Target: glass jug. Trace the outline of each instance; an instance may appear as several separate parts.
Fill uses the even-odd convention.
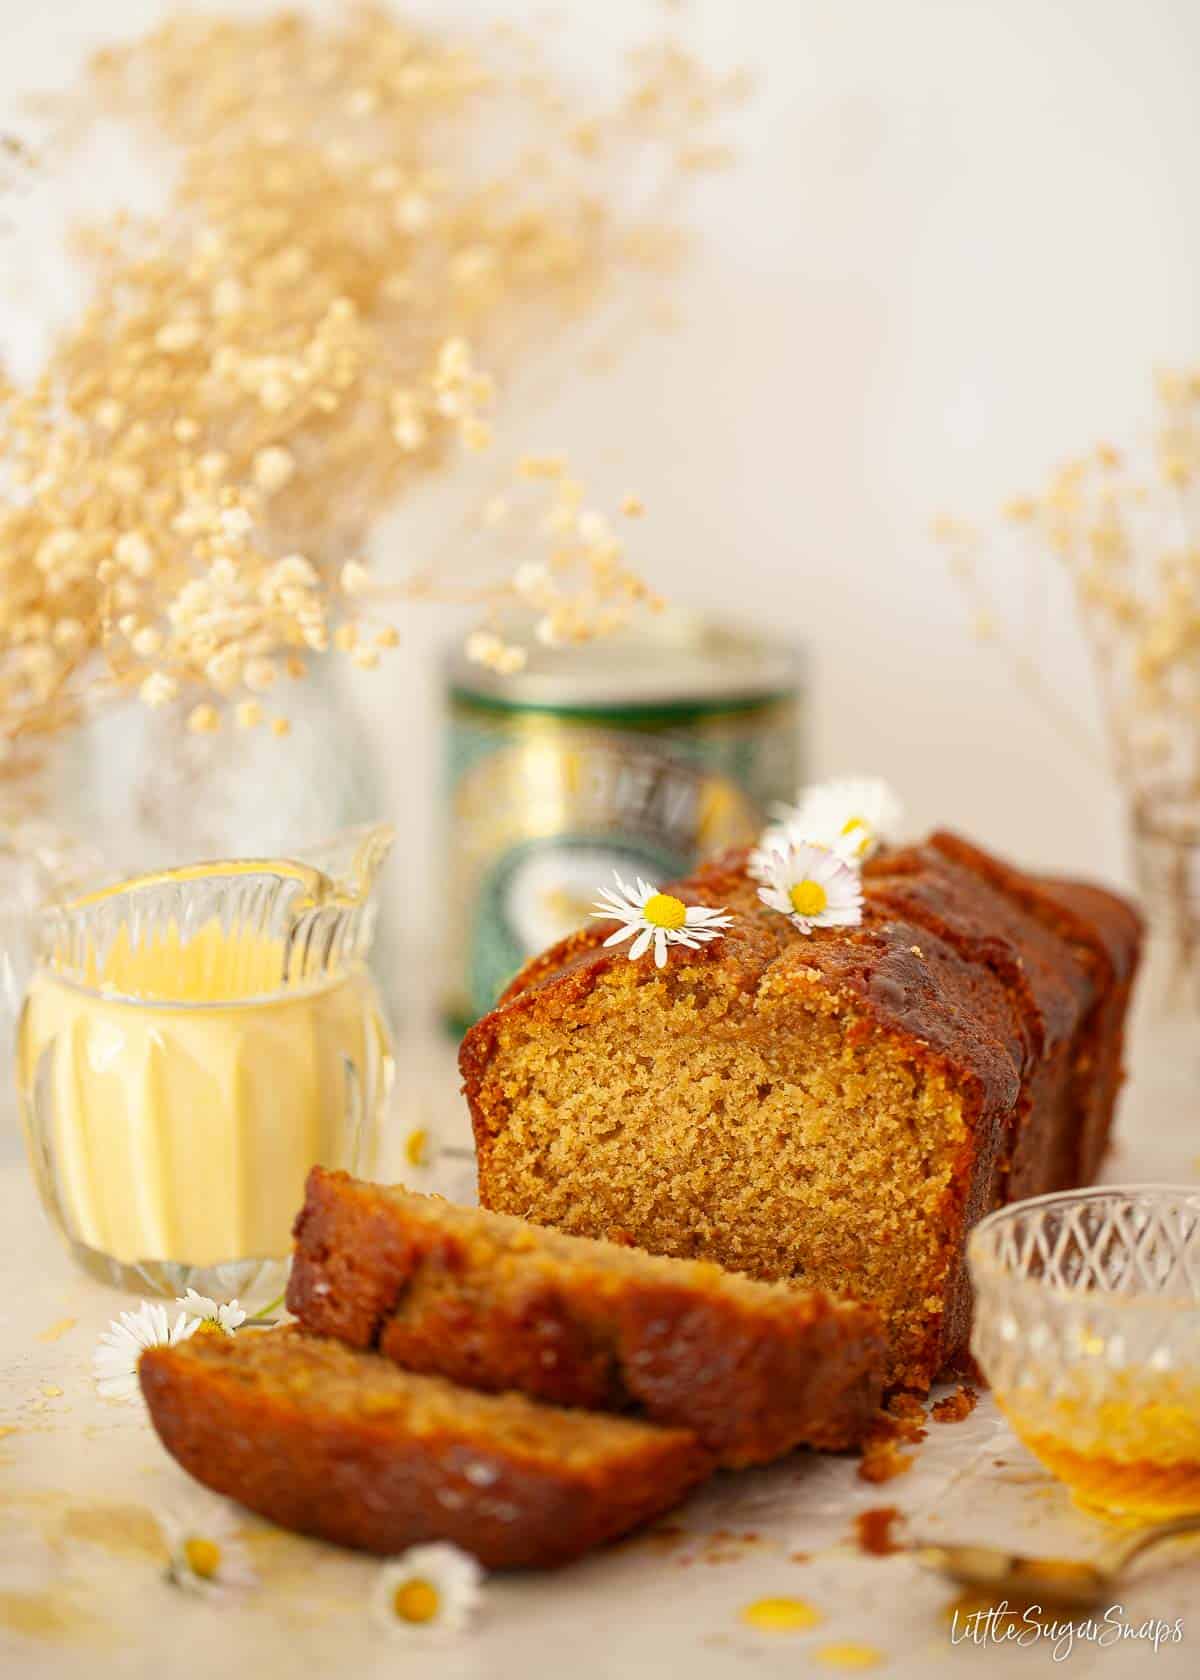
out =
[[[80,1264],[104,1281],[133,1289],[224,1296],[280,1287],[307,1170],[314,1162],[370,1174],[393,1071],[391,1037],[366,965],[375,919],[374,888],[393,833],[380,825],[349,832],[295,860],[243,860],[198,864],[133,879],[42,910],[36,932],[37,963],[24,1002],[18,1036],[18,1086],[29,1155],[44,1206]]]

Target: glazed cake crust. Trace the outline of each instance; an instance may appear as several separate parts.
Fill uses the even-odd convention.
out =
[[[289,1327],[239,1333],[236,1338],[205,1334],[173,1347],[153,1347],[142,1356],[138,1374],[153,1424],[166,1449],[196,1480],[284,1527],[353,1548],[389,1555],[419,1542],[442,1540],[459,1545],[491,1569],[558,1566],[668,1510],[711,1471],[712,1461],[689,1432],[543,1406],[517,1395],[478,1395],[433,1377],[403,1373],[389,1361]]]
[[[307,1328],[384,1354],[410,1370],[434,1372],[485,1391],[515,1389],[545,1401],[609,1411],[636,1410],[656,1422],[689,1429],[727,1466],[767,1462],[801,1443],[837,1450],[859,1442],[875,1418],[882,1387],[884,1337],[878,1314],[862,1305],[732,1276],[711,1263],[663,1259],[584,1237],[568,1237],[510,1217],[362,1181],[317,1167],[309,1175],[305,1205],[298,1218],[287,1305]]]
[[[903,1331],[894,1328],[890,1381],[918,1388],[965,1360],[971,1302],[962,1257],[967,1230],[983,1214],[1010,1197],[1061,1188],[1091,1178],[1100,1162],[1120,1078],[1121,1030],[1141,930],[1129,906],[1101,889],[1039,880],[1021,874],[953,835],[938,833],[927,844],[881,855],[865,871],[863,925],[803,935],[760,904],[742,852],[720,858],[670,890],[686,902],[728,908],[734,923],[724,940],[672,958],[664,981],[648,957],[630,964],[623,949],[604,949],[611,923],[587,927],[525,966],[495,1010],[468,1033],[459,1056],[476,1136],[482,1203],[551,1222],[547,1150],[560,1171],[553,1141],[529,1143],[530,1171],[517,1188],[516,1139],[529,1136],[529,1048],[552,1043],[554,1057],[569,1057],[613,1012],[674,1011],[679,995],[721,1005],[717,1032],[742,1033],[760,1065],[822,1009],[837,1018],[842,1049],[882,1047],[911,1071],[914,1090],[936,1081],[959,1118],[938,1144],[945,1188],[921,1214],[939,1258],[923,1278],[924,1304],[907,1310]],[[569,1227],[677,1252],[710,1253],[730,1265],[717,1192],[710,1239],[681,1235],[691,1246],[681,1251],[659,1223],[650,1234],[635,1220],[625,1232],[572,1207]],[[789,1276],[785,1234],[779,1260],[742,1262],[759,1276]],[[798,1212],[794,1236],[795,1274],[805,1275],[806,1225]],[[768,1146],[756,1166],[762,1188],[780,1189]],[[870,1300],[852,1266],[837,1287]],[[670,1184],[671,1162],[647,1160],[645,1170]],[[737,1235],[740,1203],[731,1198],[724,1229]],[[744,1107],[734,1116],[744,1136],[756,1117]],[[878,1195],[886,1201],[893,1186],[882,1176]]]

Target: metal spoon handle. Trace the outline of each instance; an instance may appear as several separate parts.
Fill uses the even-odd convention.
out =
[[[1193,1512],[1176,1518],[1135,1535],[1123,1546],[1118,1549],[1112,1568],[1114,1572],[1122,1570],[1136,1558],[1165,1540],[1189,1533],[1200,1533],[1200,1512]]]

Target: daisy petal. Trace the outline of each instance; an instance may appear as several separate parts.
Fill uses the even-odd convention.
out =
[[[643,927],[631,948],[629,954],[630,960],[635,960],[641,957],[649,947],[655,936],[655,929],[651,927]],[[629,931],[633,931],[632,927]]]
[[[689,906],[686,911],[685,924],[690,927],[705,925],[725,927],[732,925],[732,917],[705,906]]]

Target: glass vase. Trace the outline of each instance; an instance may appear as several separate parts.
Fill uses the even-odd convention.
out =
[[[1133,1065],[1142,1094],[1151,1093],[1159,1113],[1175,1119],[1176,1129],[1190,1136],[1191,1157],[1180,1165],[1192,1165],[1196,1155],[1195,1121],[1200,1115],[1200,796],[1184,793],[1144,799],[1135,807],[1132,823],[1135,872],[1146,924],[1146,945],[1136,996],[1133,1030]]]

